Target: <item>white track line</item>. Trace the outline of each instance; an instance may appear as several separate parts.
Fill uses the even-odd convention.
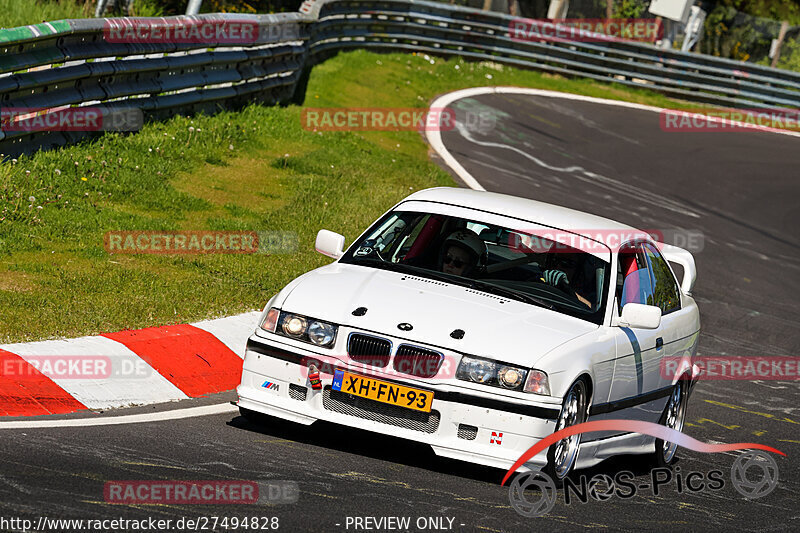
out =
[[[99,418],[85,418],[62,420],[47,420],[31,421],[25,420],[4,422],[0,422],[0,430],[9,429],[30,429],[76,427],[101,426],[140,423],[165,421],[227,413],[237,412],[239,408],[229,403],[223,403],[207,406],[195,407],[161,412],[131,415],[115,416]]]
[[[659,113],[669,109],[628,102],[598,98],[568,93],[538,89],[511,87],[479,87],[455,91],[440,96],[431,103],[430,108],[436,108],[440,109],[448,106],[457,100],[465,98],[487,94],[520,94],[574,100],[648,111]],[[462,180],[469,188],[476,190],[486,190],[483,186],[453,157],[443,144],[440,131],[433,129],[426,131],[427,140],[431,146],[445,162]],[[694,115],[711,122],[723,122],[751,127],[753,131],[760,131],[800,137],[800,132],[789,131],[773,128],[762,127],[754,128],[749,124],[727,121],[718,117],[707,117],[701,114]],[[725,132],[731,134],[740,133],[736,132]]]

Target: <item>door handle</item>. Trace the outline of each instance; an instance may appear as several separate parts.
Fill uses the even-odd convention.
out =
[[[663,339],[662,337],[658,337],[656,340],[655,345],[656,350],[660,350],[663,346]]]

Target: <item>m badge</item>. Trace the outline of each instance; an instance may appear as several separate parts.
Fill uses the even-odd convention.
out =
[[[272,390],[277,391],[279,390],[279,386],[277,383],[273,382],[265,381],[262,385],[262,387],[267,389],[268,390]]]

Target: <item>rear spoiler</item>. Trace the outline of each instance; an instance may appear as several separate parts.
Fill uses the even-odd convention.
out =
[[[659,243],[658,245],[662,253],[666,260],[679,264],[683,267],[683,278],[681,282],[681,289],[684,294],[690,296],[697,277],[696,265],[692,254],[686,250],[669,244]]]

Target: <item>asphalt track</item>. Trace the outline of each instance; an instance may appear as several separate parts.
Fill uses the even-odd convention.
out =
[[[452,531],[562,531],[584,529],[654,531],[800,531],[800,458],[800,381],[709,381],[698,384],[688,411],[686,433],[704,442],[759,442],[783,450],[788,456],[776,458],[781,473],[775,491],[760,500],[747,501],[730,486],[729,470],[739,452],[712,455],[678,450],[681,473],[723,471],[726,484],[721,490],[679,491],[674,481],[655,494],[644,488],[631,498],[565,504],[563,493],[547,516],[534,519],[520,517],[509,505],[507,488],[499,485],[503,472],[436,457],[428,447],[322,423],[306,428],[274,420],[256,426],[232,412],[174,420],[115,425],[0,430],[0,517],[85,519],[278,516],[281,531],[369,531],[347,526],[347,518],[403,516],[452,518]],[[797,355],[800,344],[800,252],[798,189],[799,138],[760,132],[714,133],[669,133],[661,131],[656,113],[591,103],[521,95],[484,95],[455,102],[457,113],[484,111],[497,118],[487,127],[463,128],[442,134],[445,146],[486,189],[529,197],[602,215],[639,227],[698,230],[704,235],[703,250],[695,253],[699,277],[694,293],[700,307],[703,328],[699,348],[700,355]],[[104,502],[103,487],[108,480],[294,480],[300,485],[299,503],[283,505],[115,505]],[[644,458],[627,456],[608,461],[583,474],[635,472],[637,485],[651,481],[650,467]],[[235,399],[228,393],[186,403],[191,407]],[[183,405],[126,409],[124,413],[151,413]],[[5,525],[0,530],[22,530]]]

